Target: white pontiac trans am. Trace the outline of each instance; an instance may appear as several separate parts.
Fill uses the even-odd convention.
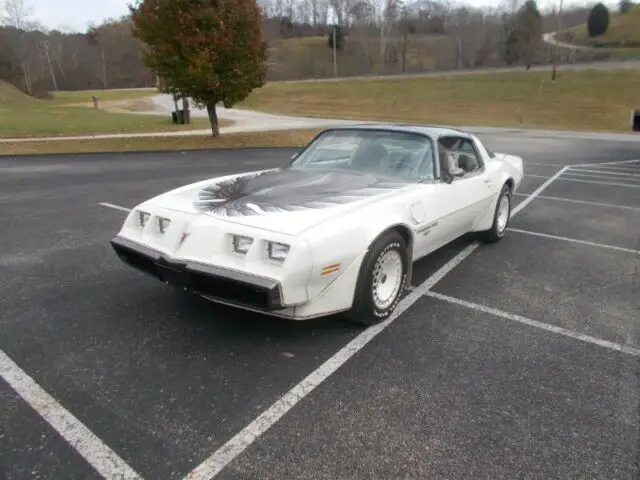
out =
[[[475,135],[451,128],[407,125],[368,124],[325,129],[283,167],[208,179],[161,194],[134,207],[111,243],[121,261],[166,283],[220,303],[295,320],[303,320],[339,313],[358,323],[370,326],[390,316],[411,281],[412,263],[465,234],[474,232],[487,242],[497,242],[504,236],[510,216],[512,194],[520,186],[523,176],[523,160],[519,156],[490,152]]]

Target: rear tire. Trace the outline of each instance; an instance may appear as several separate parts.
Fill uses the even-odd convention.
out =
[[[407,275],[410,260],[406,243],[402,236],[396,231],[389,231],[380,236],[371,246],[362,263],[354,295],[353,307],[343,315],[349,322],[367,326],[375,325],[389,317],[397,306],[407,286]]]
[[[504,184],[503,186],[497,202],[494,214],[492,227],[488,230],[480,232],[480,240],[486,243],[495,243],[501,240],[504,236],[508,227],[511,214],[512,204],[512,192],[510,187],[508,184]]]

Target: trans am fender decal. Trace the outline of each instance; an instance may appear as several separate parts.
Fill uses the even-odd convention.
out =
[[[438,222],[439,221],[435,221],[430,223],[429,224],[419,228],[416,232],[417,235],[421,235],[425,236],[429,234],[434,227],[437,226]]]

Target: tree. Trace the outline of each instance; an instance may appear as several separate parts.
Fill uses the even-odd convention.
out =
[[[528,70],[533,63],[540,44],[542,32],[542,19],[535,0],[529,0],[514,14],[506,14],[503,18],[504,46],[503,58],[508,65],[514,64],[519,61],[523,61]]]
[[[528,0],[519,11],[519,23],[518,27],[520,51],[521,56],[528,70],[534,62],[540,44],[542,33],[542,19],[535,0]]]
[[[32,52],[27,41],[27,33],[42,27],[39,23],[29,19],[34,13],[33,7],[29,5],[23,0],[5,0],[4,7],[0,12],[0,23],[14,28],[19,31],[19,39],[17,49],[20,65],[22,71],[24,91],[31,96],[33,92],[31,73]]]
[[[182,97],[190,97],[195,105],[206,107],[214,137],[220,135],[216,107],[221,101],[227,109],[243,100],[255,89],[263,85],[266,77],[267,44],[261,38],[261,10],[255,0],[142,0],[137,7],[129,6],[132,16],[133,32],[146,46],[143,56],[145,64],[162,78],[167,92]]]
[[[504,42],[503,59],[506,64],[510,66],[518,62],[520,58],[519,49],[519,41],[517,27],[518,26],[516,17],[511,15],[505,14],[503,17],[503,28]]]
[[[602,3],[598,3],[593,7],[588,16],[587,21],[587,29],[590,37],[597,37],[603,35],[607,31],[609,24],[610,16],[608,8]]]

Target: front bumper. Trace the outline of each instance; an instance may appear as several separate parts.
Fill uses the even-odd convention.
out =
[[[285,308],[282,304],[281,286],[278,281],[218,267],[191,262],[174,261],[165,257],[161,253],[121,237],[117,236],[111,240],[111,244],[119,258],[125,263],[134,268],[170,285],[210,299],[229,304],[266,312],[274,312]]]

